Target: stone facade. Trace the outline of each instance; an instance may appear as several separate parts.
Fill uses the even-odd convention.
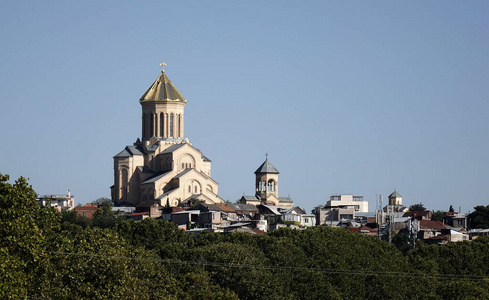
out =
[[[255,172],[255,196],[247,196],[243,195],[238,202],[242,204],[261,205],[259,204],[267,205],[285,207],[293,207],[294,204],[292,199],[289,197],[279,197],[278,192],[278,170],[269,162],[267,157],[264,163],[261,164],[259,168]]]
[[[141,98],[139,102],[142,107],[142,138],[137,140],[132,146],[128,146],[114,157],[114,184],[111,188],[112,200],[116,205],[137,205],[144,202],[155,202],[162,206],[176,206],[180,203],[192,199],[199,199],[211,204],[224,202],[218,195],[218,183],[211,178],[211,161],[207,158],[184,137],[184,108],[187,102],[166,75],[164,71],[160,75]]]

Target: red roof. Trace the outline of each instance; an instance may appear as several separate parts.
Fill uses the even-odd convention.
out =
[[[237,212],[234,209],[229,206],[225,204],[214,204],[218,207],[223,211],[228,212]]]
[[[145,215],[149,215],[149,212],[137,212],[139,213],[134,213],[130,216],[136,216]]]
[[[364,231],[375,232],[376,230],[371,228],[367,226],[363,226],[359,228],[360,231]]]
[[[85,211],[95,211],[99,208],[97,207],[99,206],[89,203],[82,206],[79,206],[75,207],[75,211],[80,211],[78,210]]]
[[[440,230],[444,229],[448,229],[448,227],[442,222],[438,221],[424,220],[419,220],[420,228],[421,230],[426,229]]]

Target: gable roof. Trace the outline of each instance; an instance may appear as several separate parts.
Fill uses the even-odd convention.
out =
[[[115,158],[132,157],[130,156],[137,155],[143,155],[143,153],[135,146],[126,146],[125,149],[113,157]]]
[[[257,174],[264,173],[279,174],[278,170],[266,159],[264,163],[253,173]]]
[[[420,220],[419,222],[419,226],[420,230],[426,229],[439,230],[452,228],[450,226],[446,225],[442,222],[438,221],[424,220]]]

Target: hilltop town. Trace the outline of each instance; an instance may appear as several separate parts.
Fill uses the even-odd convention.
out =
[[[404,206],[401,194],[396,191],[391,192],[384,204],[380,194],[373,209],[362,196],[344,194],[332,195],[327,203],[317,203],[315,208],[309,213],[299,206],[295,206],[292,198],[279,196],[279,171],[267,157],[262,163],[257,162],[257,168],[255,172],[254,195],[242,195],[234,204],[219,197],[219,185],[211,176],[211,161],[184,136],[184,111],[187,101],[165,73],[166,64],[163,60],[161,73],[139,100],[142,110],[141,136],[114,156],[114,181],[111,187],[111,198],[101,202],[76,206],[72,194],[39,196],[38,200],[42,205],[55,207],[60,211],[74,211],[78,216],[91,219],[101,207],[110,207],[109,219],[119,218],[140,221],[147,218],[169,221],[189,233],[198,234],[204,230],[218,233],[243,232],[261,234],[285,227],[300,229],[315,226],[341,227],[351,231],[400,243],[400,247],[412,249],[419,242],[431,244],[466,241],[489,234],[489,230],[482,228],[481,222],[471,221],[469,214],[457,212],[451,206],[448,211],[429,211],[421,203]]]

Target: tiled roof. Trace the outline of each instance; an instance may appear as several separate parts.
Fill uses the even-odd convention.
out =
[[[237,212],[233,208],[226,204],[214,204],[218,207],[223,211],[228,212]]]
[[[451,228],[442,222],[438,221],[424,220],[420,220],[419,222],[420,228],[421,230],[426,229],[424,230],[428,229],[439,230]]]

